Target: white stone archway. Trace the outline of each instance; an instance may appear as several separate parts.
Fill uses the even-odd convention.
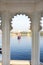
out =
[[[19,1],[12,0],[6,1],[8,0],[0,0],[0,11],[2,19],[2,53],[3,57],[2,61],[2,65],[10,65],[10,22],[9,22],[11,19],[12,15],[13,15],[20,12],[29,14],[31,18],[32,24],[32,58],[31,62],[33,62],[30,64],[35,65],[39,65],[40,63],[40,55],[39,42],[39,30],[40,20],[41,14],[43,11],[43,1],[41,0],[36,0],[38,1],[32,0],[28,1],[28,0],[23,1],[25,0],[20,1],[18,0]]]
[[[8,12],[4,12],[2,16],[2,64],[5,65],[9,65],[10,63],[10,21],[9,23],[10,18]],[[36,12],[34,13],[33,13],[31,17],[32,21],[32,55],[31,62],[32,60],[32,65],[39,65],[40,63],[40,56],[39,43],[39,27],[40,23],[39,25],[40,21],[40,13],[38,12],[39,13]],[[4,59],[5,59],[5,60],[4,61]]]

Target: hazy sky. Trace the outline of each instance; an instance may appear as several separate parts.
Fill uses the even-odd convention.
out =
[[[42,26],[42,30],[40,31],[43,31],[43,17],[41,17],[40,24]]]
[[[13,25],[13,30],[12,31],[16,32],[25,31],[29,31],[30,27],[30,22],[31,24],[30,18],[27,18],[29,17],[21,14],[20,15],[14,16],[13,20],[12,18],[12,24],[13,22],[12,27]]]

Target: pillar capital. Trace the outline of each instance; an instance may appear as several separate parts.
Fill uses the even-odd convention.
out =
[[[41,28],[40,28],[40,19],[41,19],[41,13],[40,12],[34,12],[31,14],[31,21],[33,22],[31,23],[31,31],[34,28],[35,30],[40,31]],[[34,27],[32,28],[32,25],[34,24]],[[35,25],[37,26],[35,27]],[[36,29],[36,28],[38,28]],[[36,23],[35,22],[36,22]],[[37,24],[38,23],[38,24]]]
[[[12,17],[10,13],[5,11],[3,13],[2,11],[1,20],[5,19],[4,20],[4,22],[7,22],[8,20],[10,27],[10,31],[12,28],[11,21]],[[1,31],[2,29],[2,21],[1,23]]]

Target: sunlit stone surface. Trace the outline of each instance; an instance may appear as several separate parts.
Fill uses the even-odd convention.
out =
[[[30,62],[31,61],[21,60],[11,60],[10,63],[10,65],[31,65]],[[43,65],[43,63],[40,63],[40,65]],[[0,64],[1,65],[2,65],[1,61]]]
[[[10,65],[30,65],[30,61],[20,60],[11,60],[10,63]],[[0,64],[1,65],[2,65],[1,61]]]

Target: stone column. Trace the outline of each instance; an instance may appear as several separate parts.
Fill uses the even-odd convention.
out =
[[[41,18],[40,13],[36,12],[32,14],[32,55],[31,60],[32,58],[31,63],[33,65],[39,65],[40,63],[40,50],[39,37],[39,30],[40,26],[39,28],[40,24],[40,16]]]
[[[2,17],[2,65],[10,65],[10,21],[9,23],[10,18],[9,13],[5,12],[3,12]]]

